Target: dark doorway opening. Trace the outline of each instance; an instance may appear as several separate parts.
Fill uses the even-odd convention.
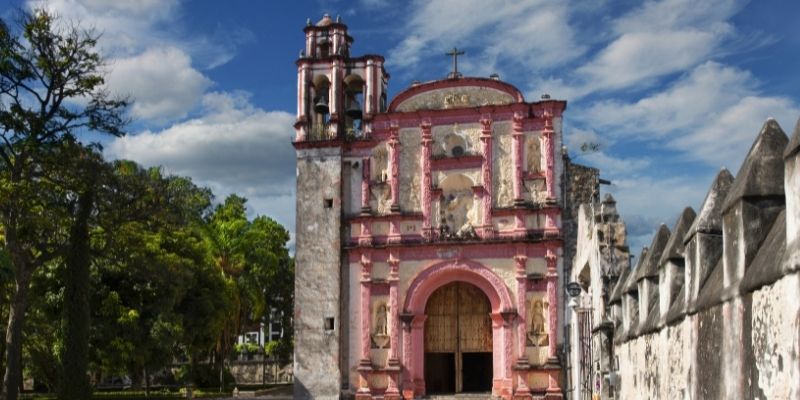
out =
[[[487,392],[491,391],[492,386],[493,370],[492,372],[493,360],[492,353],[485,352],[475,353],[462,353],[463,367],[463,392]]]
[[[455,393],[455,353],[425,353],[424,367],[425,375],[426,391],[432,394]]]

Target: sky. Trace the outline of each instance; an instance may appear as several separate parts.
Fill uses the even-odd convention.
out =
[[[292,145],[297,79],[295,61],[304,45],[303,28],[309,18],[316,23],[324,13],[341,17],[355,40],[351,54],[384,54],[391,98],[416,80],[425,81],[444,78],[452,65],[445,52],[455,46],[467,53],[459,58],[459,70],[469,77],[496,74],[522,91],[530,102],[545,94],[568,101],[563,137],[574,162],[597,167],[612,184],[601,189],[617,198],[618,208],[627,224],[632,253],[647,245],[660,222],[672,227],[684,206],[699,207],[718,169],[725,167],[735,174],[765,119],[772,117],[790,134],[800,114],[800,36],[795,25],[800,6],[797,0],[666,0],[656,1],[572,0],[443,0],[421,1],[357,0],[257,1],[233,0],[0,0],[0,17],[12,20],[16,9],[42,7],[101,34],[99,49],[107,61],[107,89],[134,100],[130,111],[133,119],[125,138],[100,138],[106,157],[132,159],[146,166],[160,165],[169,173],[191,177],[195,183],[212,188],[219,202],[232,192],[247,197],[251,215],[269,215],[295,233],[295,154]],[[581,152],[581,143],[599,143],[599,152]]]

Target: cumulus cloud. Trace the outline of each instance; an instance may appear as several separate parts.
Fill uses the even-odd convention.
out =
[[[403,29],[410,34],[403,38],[400,44],[390,51],[388,64],[406,71],[417,72],[416,66],[423,56],[433,51],[446,51],[455,43],[464,43],[480,53],[466,58],[462,64],[465,72],[477,75],[485,75],[492,72],[501,72],[502,66],[509,63],[520,63],[532,68],[550,68],[562,64],[579,56],[585,49],[575,41],[573,29],[569,26],[569,6],[564,2],[552,2],[539,0],[517,1],[502,1],[490,6],[483,0],[437,0],[435,1],[414,1],[408,24]]]
[[[181,118],[196,105],[201,96],[212,83],[209,79],[192,67],[190,58],[183,50],[173,47],[150,48],[139,55],[114,60],[110,67],[106,82],[112,92],[131,96],[133,100],[132,111],[133,117],[158,120],[168,118]]]
[[[694,160],[702,161],[713,167],[725,165],[735,170],[762,124],[768,117],[774,117],[785,126],[793,121],[800,110],[789,98],[776,96],[760,95],[757,89],[758,82],[749,72],[714,62],[707,62],[695,68],[689,73],[661,91],[635,101],[625,102],[617,99],[600,101],[588,107],[583,120],[592,122],[593,126],[615,137],[648,142],[662,143]]]
[[[210,187],[221,198],[231,193],[237,193],[249,198],[251,207],[262,213],[267,213],[289,228],[294,228],[294,183],[295,157],[292,145],[294,115],[284,112],[267,112],[255,107],[250,103],[247,93],[223,93],[215,92],[204,95],[202,100],[203,116],[178,123],[159,131],[146,131],[117,139],[107,146],[107,155],[114,158],[131,159],[148,166],[162,165],[168,173],[192,177],[197,183]]]

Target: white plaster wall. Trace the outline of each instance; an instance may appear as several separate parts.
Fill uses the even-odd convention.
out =
[[[744,322],[752,324],[752,343],[745,344],[753,347],[758,373],[757,382],[745,382],[745,385],[757,385],[767,399],[800,399],[800,274],[797,273],[784,277],[773,285],[767,286],[752,294],[752,320]]]
[[[399,131],[400,144],[399,167],[399,196],[400,206],[403,211],[416,212],[421,212],[421,201],[422,197],[421,188],[421,178],[422,174],[420,162],[421,146],[421,133],[419,128],[406,128]]]

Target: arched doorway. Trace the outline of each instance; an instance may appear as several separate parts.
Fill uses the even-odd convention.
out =
[[[493,337],[490,300],[481,289],[469,283],[457,281],[444,285],[432,293],[426,305],[426,315],[424,333],[424,365],[426,389],[428,393],[488,392],[492,390],[493,369]]]

